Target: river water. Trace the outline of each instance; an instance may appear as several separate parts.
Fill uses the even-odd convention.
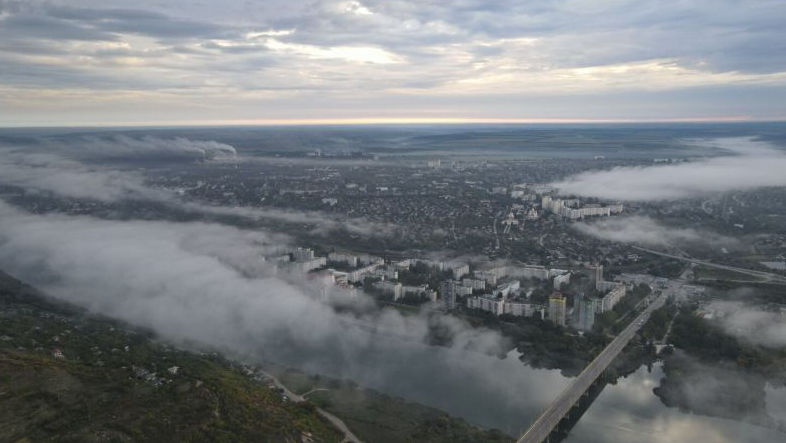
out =
[[[629,442],[633,443],[674,442],[708,443],[713,442],[752,442],[769,443],[786,441],[786,434],[773,430],[738,421],[711,417],[683,412],[676,408],[666,407],[652,391],[663,376],[662,363],[656,363],[649,372],[647,367],[642,367],[634,373],[612,385],[607,386],[575,426],[565,441],[572,443],[607,442]],[[786,389],[773,387],[768,385],[766,391],[767,412],[774,417],[786,417]]]
[[[348,378],[363,386],[439,409],[479,426],[499,429],[512,436],[519,435],[572,380],[562,376],[558,370],[535,369],[522,363],[516,350],[503,359],[484,354],[440,347],[407,345],[406,353],[391,349],[387,353],[371,348],[358,357],[361,364],[353,368],[337,364],[321,364],[310,369],[305,361],[299,365],[309,372]],[[786,442],[786,434],[743,422],[693,414],[664,406],[653,391],[663,376],[662,363],[655,363],[650,370],[645,365],[613,385],[607,385],[570,433],[566,441],[574,443],[603,442],[688,442],[692,443],[733,442]],[[768,411],[772,417],[786,417],[786,389],[767,386],[766,397]]]

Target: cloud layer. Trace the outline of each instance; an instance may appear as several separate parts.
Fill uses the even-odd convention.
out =
[[[601,219],[593,222],[584,222],[574,223],[571,227],[583,233],[604,240],[626,243],[636,243],[651,246],[664,246],[677,247],[693,245],[709,246],[716,248],[735,248],[740,246],[738,240],[709,231],[690,228],[678,228],[666,226],[649,217],[636,216]]]
[[[368,303],[363,294],[354,298],[321,281],[277,271],[260,257],[288,245],[285,238],[256,231],[245,231],[214,224],[98,220],[93,218],[27,214],[0,202],[0,267],[55,296],[97,312],[154,330],[164,338],[179,343],[217,349],[254,361],[267,359],[314,372],[355,380],[364,385],[433,405],[488,426],[497,426],[515,434],[566,382],[557,371],[535,371],[524,366],[514,355],[504,360],[496,357],[506,344],[498,334],[471,327],[451,317],[402,316],[393,310],[363,310]],[[432,347],[425,344],[430,325],[438,325],[454,335],[452,347]],[[337,314],[330,303],[352,303],[360,314]],[[478,409],[478,398],[490,403]],[[322,294],[322,287],[329,291],[326,299]]]
[[[708,305],[706,309],[714,311],[724,329],[730,334],[760,345],[779,348],[786,347],[786,324],[784,314],[779,311],[770,311],[754,306],[747,305],[741,302],[716,301]]]
[[[757,116],[782,119],[784,108],[776,103],[786,80],[786,40],[780,19],[786,12],[784,4],[765,0],[670,2],[621,0],[503,1],[492,2],[473,0],[450,2],[316,0],[251,2],[227,0],[223,4],[143,0],[130,7],[123,1],[2,0],[0,12],[0,99],[16,108],[0,114],[0,124],[23,124],[61,122],[92,122],[229,121],[262,119],[387,118],[453,117],[458,118],[645,118]],[[694,99],[709,91],[714,98]],[[671,97],[662,91],[685,91]],[[750,100],[737,100],[742,91]]]
[[[742,191],[771,186],[786,186],[786,154],[764,143],[748,138],[732,138],[700,142],[736,154],[706,158],[675,164],[660,166],[620,167],[609,170],[585,172],[552,184],[564,194],[618,200],[671,200],[701,197],[714,194],[738,190]]]
[[[368,237],[387,237],[396,235],[400,228],[390,223],[368,221],[362,218],[347,218],[331,217],[317,211],[304,211],[270,208],[234,207],[207,204],[196,201],[183,201],[173,190],[153,187],[147,184],[144,174],[136,170],[118,169],[112,165],[140,161],[145,162],[210,160],[223,161],[236,159],[236,149],[230,145],[208,140],[170,139],[147,136],[136,138],[126,136],[100,137],[94,136],[39,140],[27,145],[0,145],[0,184],[18,187],[28,192],[38,192],[63,198],[95,200],[106,203],[112,203],[130,200],[142,200],[168,205],[183,211],[212,215],[243,217],[252,220],[269,220],[310,226],[313,234],[326,235],[338,230]]]

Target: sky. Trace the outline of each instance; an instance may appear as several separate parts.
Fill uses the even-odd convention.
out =
[[[363,1],[233,0],[213,1],[111,0],[0,0],[0,126],[290,123],[461,122],[684,120],[786,120],[786,1],[732,0],[555,0]]]

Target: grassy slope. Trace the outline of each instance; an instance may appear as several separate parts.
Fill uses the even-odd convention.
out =
[[[47,301],[19,282],[0,273],[0,441],[39,441],[51,439],[68,441],[300,441],[304,435],[312,435],[317,441],[341,441],[341,435],[308,405],[295,405],[282,400],[280,395],[218,357],[179,351],[153,341],[143,333],[123,329],[117,323],[88,316],[70,307]],[[66,360],[56,359],[51,355],[54,348],[62,350]],[[175,376],[166,370],[173,366],[181,367]],[[156,378],[145,379],[153,372]]]
[[[73,307],[42,296],[35,290],[0,272],[0,441],[39,441],[51,439],[62,441],[299,441],[308,433],[317,441],[340,441],[342,436],[306,403],[297,405],[282,400],[280,394],[247,375],[244,370],[214,354],[206,355],[181,351],[154,341],[151,335],[110,320],[97,318]],[[339,417],[365,442],[498,442],[511,440],[498,431],[485,431],[435,409],[357,387],[353,383],[308,376],[290,369],[274,368],[273,372],[295,392],[304,393],[314,388],[328,388],[308,395],[313,402]],[[55,359],[51,353],[56,347],[64,353],[66,360]],[[180,367],[176,375],[168,374],[167,367]],[[147,380],[145,375],[153,373],[156,378]]]

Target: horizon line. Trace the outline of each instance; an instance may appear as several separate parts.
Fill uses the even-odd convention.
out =
[[[248,126],[356,126],[391,125],[417,125],[440,124],[446,125],[477,124],[623,124],[650,123],[703,123],[786,122],[786,117],[761,119],[748,116],[726,116],[722,117],[689,117],[641,119],[611,118],[590,119],[586,118],[470,118],[456,117],[417,118],[379,117],[357,118],[316,118],[294,119],[242,119],[220,120],[191,120],[156,122],[95,122],[69,123],[44,125],[39,123],[8,125],[0,123],[0,129],[71,128],[173,127]]]

